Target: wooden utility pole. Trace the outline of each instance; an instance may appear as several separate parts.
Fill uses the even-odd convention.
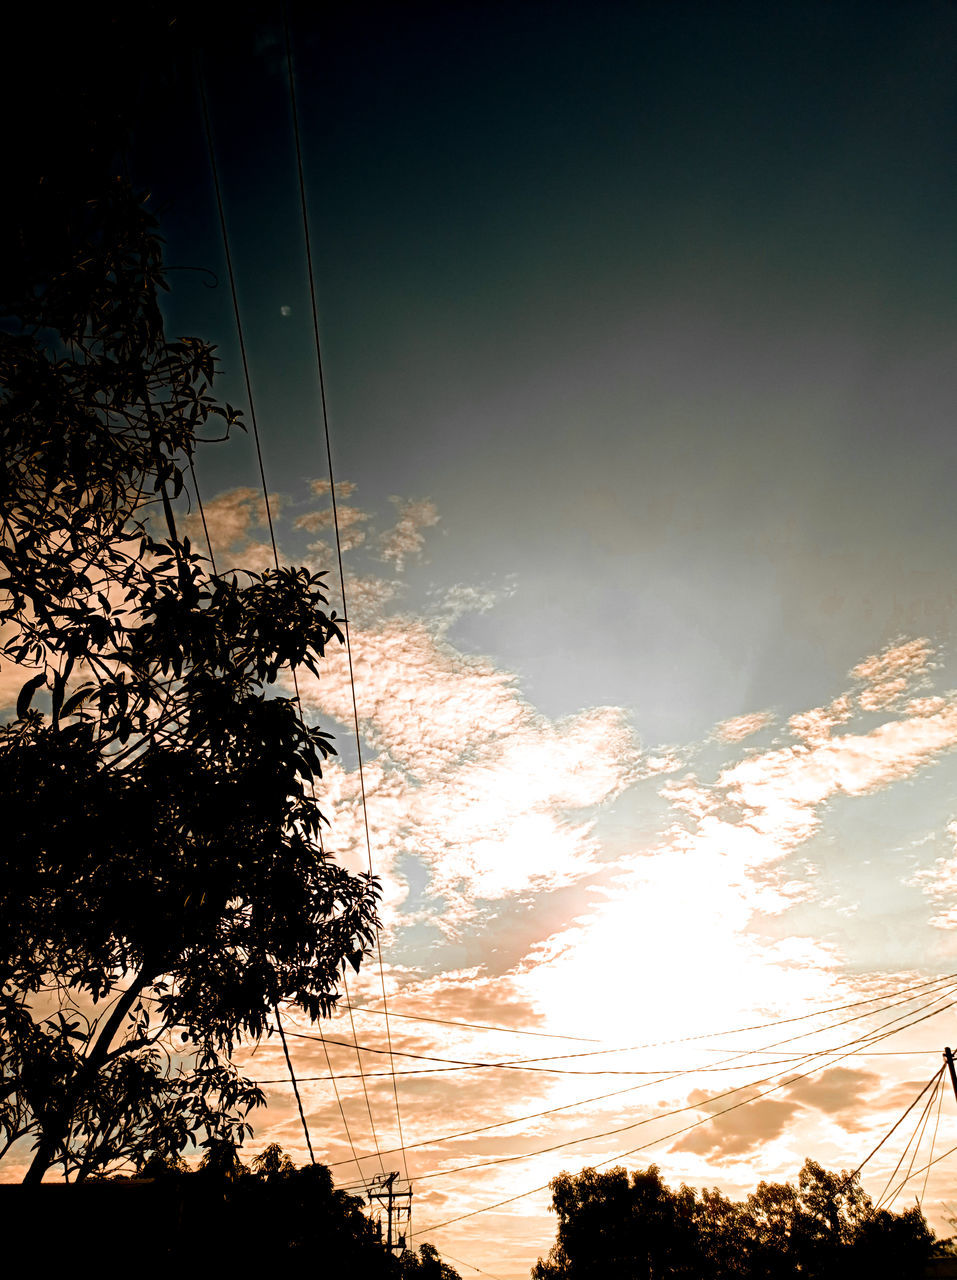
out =
[[[955,1069],[954,1057],[950,1047],[945,1047],[943,1055],[948,1068],[956,1100],[957,1098],[957,1072]]]

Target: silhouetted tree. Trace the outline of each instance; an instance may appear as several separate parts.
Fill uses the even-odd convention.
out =
[[[532,1274],[540,1280],[580,1280],[600,1274],[606,1280],[636,1280],[659,1275],[694,1275],[700,1256],[694,1192],[685,1186],[675,1193],[662,1182],[657,1166],[629,1175],[620,1166],[601,1173],[587,1168],[577,1176],[562,1174],[552,1182],[553,1208],[559,1219],[557,1244],[546,1262],[540,1259]]]
[[[137,1192],[144,1193],[141,1212],[148,1209],[150,1189],[142,1187],[142,1178],[152,1175],[160,1185],[158,1203],[170,1203],[170,1180],[177,1180],[176,1211],[163,1232],[166,1257],[214,1262],[221,1271],[224,1266],[239,1266],[244,1274],[262,1268],[273,1271],[320,1265],[323,1275],[352,1275],[367,1280],[461,1280],[456,1270],[444,1262],[429,1242],[396,1256],[384,1248],[378,1228],[367,1215],[362,1199],[335,1189],[329,1169],[320,1163],[297,1168],[278,1144],[272,1143],[246,1167],[237,1162],[217,1169],[215,1160],[204,1161],[205,1169],[175,1171],[164,1165],[151,1175],[145,1167],[137,1176]],[[124,1177],[108,1181],[129,1182]]]
[[[399,1272],[400,1280],[460,1280],[459,1273],[450,1265],[443,1261],[435,1247],[424,1241],[417,1250],[404,1250],[399,1259]]]
[[[684,1185],[675,1192],[664,1183],[656,1166],[629,1175],[620,1167],[600,1173],[588,1168],[577,1175],[561,1174],[551,1184],[558,1225],[557,1241],[546,1259],[539,1259],[532,1273],[534,1280],[618,1280],[658,1280],[662,1277],[706,1277],[711,1280],[828,1280],[860,1275],[918,1280],[934,1247],[934,1235],[917,1207],[899,1215],[875,1209],[855,1178],[828,1172],[809,1159],[800,1172],[798,1185],[761,1183],[745,1202],[732,1202],[715,1190],[697,1193]]]
[[[286,1000],[313,1019],[331,1010],[344,963],[357,965],[374,937],[377,888],[368,878],[350,875],[321,852],[313,784],[332,748],[328,735],[304,721],[295,703],[271,690],[282,670],[318,669],[327,644],[342,640],[334,613],[327,613],[323,578],[304,569],[215,573],[177,527],[175,506],[199,438],[228,433],[240,414],[213,399],[214,350],[196,338],[166,339],[156,299],[165,282],[154,221],[124,182],[114,181],[100,197],[64,213],[56,270],[7,299],[0,341],[0,646],[5,680],[22,671],[15,717],[0,729],[0,810],[4,817],[0,883],[0,1155],[19,1138],[33,1141],[32,1182],[54,1165],[81,1179],[123,1161],[172,1160],[197,1139],[214,1151],[237,1147],[249,1130],[247,1114],[264,1099],[230,1062],[239,1038],[267,1034],[276,1007]]]

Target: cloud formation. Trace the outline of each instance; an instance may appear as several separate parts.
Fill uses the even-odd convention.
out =
[[[766,1145],[782,1135],[800,1107],[796,1102],[774,1097],[760,1098],[725,1115],[718,1115],[713,1121],[692,1131],[674,1143],[671,1150],[677,1152],[687,1152],[707,1157],[715,1163],[735,1157],[739,1157]],[[699,1090],[689,1096],[689,1103],[700,1102],[706,1115],[712,1108]],[[713,1105],[714,1109],[721,1109],[729,1104],[724,1100]]]
[[[420,556],[425,543],[425,530],[438,524],[439,516],[435,504],[427,500],[408,501],[394,496],[391,500],[396,506],[398,513],[396,524],[382,536],[379,542],[379,558],[392,565],[397,572],[401,572],[410,558]]]
[[[446,926],[471,913],[470,900],[497,900],[521,891],[554,888],[580,877],[593,866],[598,853],[588,813],[622,793],[636,775],[641,754],[626,714],[619,708],[595,708],[556,722],[539,715],[520,694],[515,678],[484,659],[466,657],[444,642],[424,622],[400,618],[353,632],[355,690],[361,730],[377,757],[366,770],[368,812],[388,812],[389,820],[378,832],[381,847],[391,862],[402,854],[421,859],[430,869],[432,891],[446,902],[441,917]],[[308,677],[300,683],[304,701],[319,714],[349,724],[353,713],[348,675],[340,658],[320,682]],[[354,848],[358,826],[353,810],[360,799],[351,775],[343,772],[336,777],[335,815],[330,839],[345,849]]]
[[[682,1043],[689,1026],[709,1034],[859,997],[872,976],[848,973],[839,939],[768,926],[821,892],[808,843],[827,829],[835,799],[863,801],[938,764],[957,744],[957,697],[927,689],[936,658],[929,639],[901,640],[854,665],[845,691],[780,720],[769,710],[747,711],[720,723],[705,742],[642,749],[628,708],[584,707],[565,717],[547,717],[528,700],[515,673],[450,641],[451,625],[494,608],[519,582],[435,588],[421,614],[404,607],[402,574],[439,518],[431,502],[398,503],[398,521],[382,536],[366,511],[344,502],[349,602],[356,704],[364,757],[364,804],[351,734],[353,695],[344,651],[331,652],[318,677],[300,680],[307,713],[338,733],[342,757],[328,766],[321,787],[326,849],[359,871],[371,864],[382,880],[386,980],[393,1010],[498,1027],[589,1036],[619,1045],[652,1045],[621,1058],[566,1061],[568,1068],[645,1069],[650,1062],[710,1064]],[[415,1158],[420,1172],[455,1166],[466,1156],[505,1154],[599,1131],[649,1114],[650,1093],[581,1105],[615,1086],[570,1075],[480,1072],[400,1076],[407,1140],[430,1140]],[[669,1160],[680,1170],[700,1169],[704,1161],[746,1165],[760,1149],[767,1159],[800,1159],[797,1135],[861,1130],[878,1078],[864,1068],[836,1067],[695,1129],[672,1145]],[[584,1051],[582,1043],[514,1042],[499,1032],[394,1019],[392,1041],[403,1052],[481,1060]],[[262,504],[253,490],[239,490],[211,505],[212,529],[240,563],[262,543]],[[417,1192],[438,1217],[441,1206],[472,1207],[478,1188],[513,1187],[507,1165],[449,1181],[425,1181]],[[358,1150],[375,1149],[353,1050],[330,1046]],[[916,873],[938,929],[957,925],[957,856]],[[359,1043],[382,1045],[378,974],[368,965],[351,985]],[[306,1082],[308,1113],[328,1136],[328,1159],[350,1158],[331,1087],[320,1080]],[[392,1090],[383,1059],[369,1055],[364,1061],[380,1142],[395,1141]],[[571,1111],[511,1129],[430,1145],[436,1134],[546,1109],[560,1102],[577,1103]],[[611,1139],[522,1166],[539,1183],[595,1150],[600,1158],[616,1150]],[[284,536],[331,534],[330,508],[316,504],[285,517]],[[298,1151],[294,1109],[278,1083],[274,1133]],[[327,1072],[321,1043],[297,1040],[296,1064],[306,1077]],[[273,1045],[256,1051],[257,1074],[284,1075]],[[328,1036],[348,1042],[353,1032],[345,1011],[323,1027]],[[707,1114],[715,1076],[701,1076],[708,1086],[689,1095]],[[332,545],[313,542],[307,554],[329,565]],[[328,498],[328,484],[316,482],[313,497]],[[399,1058],[401,1070],[424,1065]]]
[[[947,834],[955,849],[950,857],[936,859],[931,867],[916,871],[910,882],[920,888],[932,901],[937,909],[927,922],[934,928],[947,931],[957,929],[957,819],[947,825]]]
[[[731,718],[716,725],[715,734],[720,740],[730,743],[735,743],[758,732],[773,722],[774,717],[769,712],[758,712]]]

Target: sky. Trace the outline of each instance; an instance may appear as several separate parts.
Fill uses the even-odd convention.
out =
[[[363,767],[363,806],[345,653],[301,687],[309,714],[335,733],[340,754],[322,782],[330,852],[383,879],[382,973],[373,959],[349,985],[349,1004],[323,1033],[368,1046],[357,1081],[356,1053],[289,1022],[313,1145],[344,1187],[382,1165],[412,1178],[415,1238],[430,1238],[462,1273],[521,1278],[554,1241],[547,1180],[594,1163],[659,1164],[664,1178],[742,1196],[760,1180],[794,1180],[806,1155],[831,1168],[855,1168],[934,1073],[955,1033],[947,976],[957,970],[957,872],[954,433],[957,319],[957,12],[951,3],[679,3],[351,6],[324,17],[293,7],[291,21]],[[252,16],[208,44],[203,60],[266,471],[284,560],[336,569],[281,27]],[[220,344],[222,397],[246,404],[212,187],[194,91],[183,81],[141,151],[172,264],[215,272],[174,271],[165,309],[169,333],[194,333]],[[262,567],[269,556],[253,444],[242,435],[201,455],[198,474],[218,562]],[[247,1061],[270,1097],[251,1148],[277,1139],[300,1161],[306,1148],[277,1047],[264,1042]],[[909,1181],[893,1204],[903,1209],[917,1193],[940,1232],[957,1203],[954,1157]],[[911,1170],[938,1154],[957,1144],[957,1102],[945,1095]],[[864,1187],[878,1199],[904,1144],[895,1138],[864,1168]],[[381,986],[388,995],[397,1089],[390,1076]]]

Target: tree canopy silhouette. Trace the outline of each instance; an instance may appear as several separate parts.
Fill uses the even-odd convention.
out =
[[[577,1175],[563,1173],[551,1182],[552,1208],[558,1217],[557,1240],[546,1259],[540,1258],[532,1271],[533,1280],[582,1280],[600,1275],[603,1280],[656,1280],[664,1276],[716,1280],[829,1280],[858,1275],[898,1280],[919,1280],[936,1242],[918,1206],[901,1214],[875,1209],[855,1177],[829,1172],[810,1159],[801,1168],[798,1185],[761,1183],[745,1202],[733,1202],[716,1190],[672,1189],[663,1182],[657,1165],[630,1174],[621,1166],[601,1172],[587,1168]]]
[[[214,348],[197,338],[166,339],[156,296],[165,286],[157,226],[129,185],[116,179],[96,198],[63,213],[57,253],[38,258],[59,265],[6,299],[0,342],[0,649],[4,686],[19,685],[14,716],[0,728],[0,807],[5,819],[0,895],[0,1155],[21,1138],[33,1142],[32,1181],[54,1165],[78,1179],[151,1152],[174,1159],[191,1142],[236,1144],[249,1130],[247,1116],[264,1098],[230,1061],[238,1040],[267,1033],[276,1007],[287,1001],[313,1019],[331,1010],[344,963],[357,965],[375,937],[377,888],[372,879],[349,874],[323,853],[313,785],[333,748],[328,735],[304,720],[295,702],[277,691],[280,673],[303,667],[318,674],[326,646],[343,638],[320,575],[303,568],[216,572],[176,525],[177,502],[198,443],[240,426],[240,413],[213,398]]]

